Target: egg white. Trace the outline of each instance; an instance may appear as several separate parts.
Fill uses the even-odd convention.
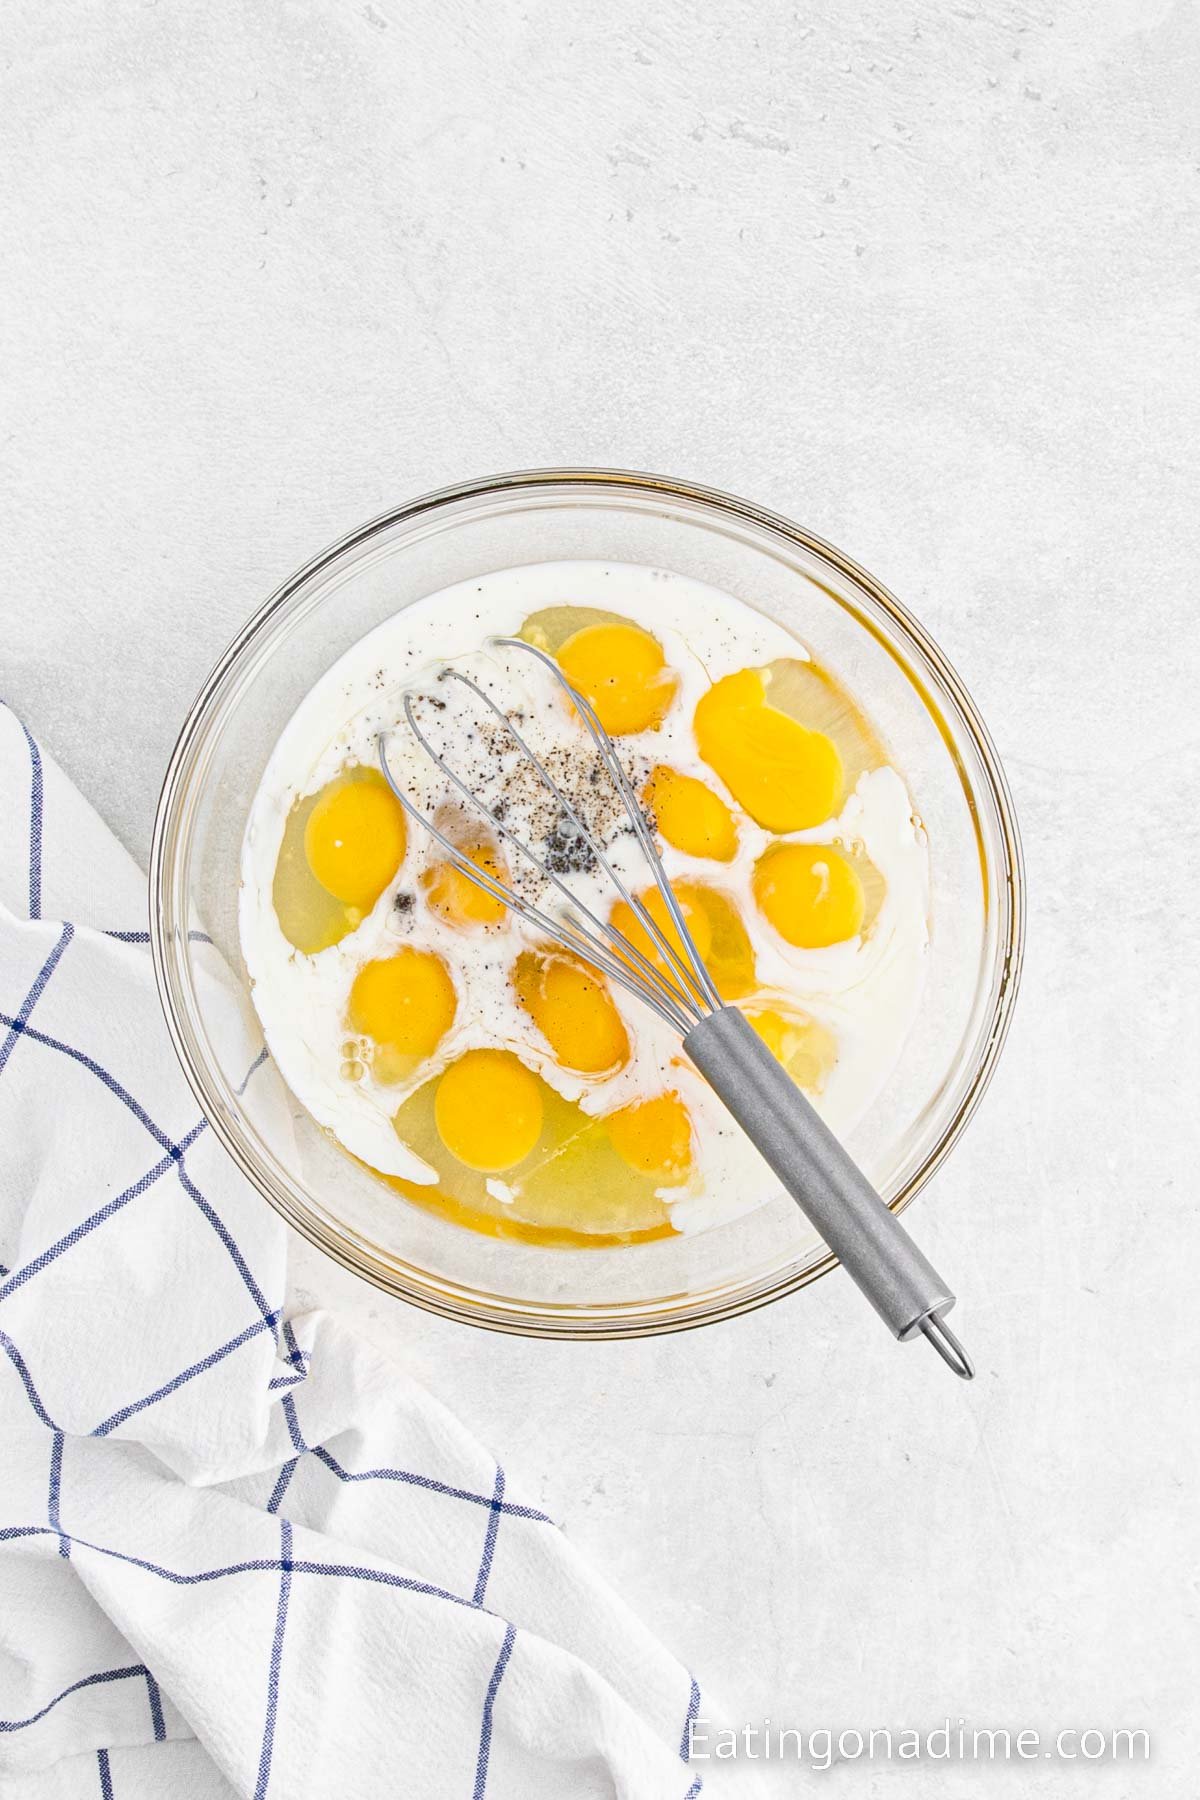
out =
[[[481,648],[493,636],[515,635],[530,614],[552,604],[600,607],[627,617],[655,634],[679,680],[679,694],[660,728],[620,740],[621,749],[700,778],[732,806],[739,823],[738,855],[726,865],[663,847],[667,875],[705,881],[732,896],[753,943],[763,1004],[788,1003],[828,1026],[838,1042],[838,1060],[815,1105],[843,1136],[870,1105],[894,1067],[919,1006],[928,952],[928,854],[904,781],[890,766],[864,773],[838,819],[788,837],[796,841],[856,840],[887,883],[879,912],[865,938],[810,952],[789,945],[766,924],[752,901],[754,861],[775,837],[746,818],[698,753],[691,724],[696,701],[710,684],[740,669],[809,654],[791,633],[736,598],[691,578],[632,565],[574,561],[506,569],[444,589],[402,609],[348,650],[304,698],[278,740],[253,801],[243,844],[239,914],[241,944],[255,1002],[272,1055],[297,1099],[352,1153],[382,1173],[430,1185],[437,1173],[399,1140],[391,1121],[404,1096],[471,1048],[507,1045],[562,1095],[596,1115],[673,1087],[691,1114],[697,1149],[695,1176],[684,1189],[661,1191],[677,1228],[691,1233],[739,1215],[774,1196],[779,1184],[683,1054],[677,1036],[634,997],[612,987],[634,1053],[623,1069],[603,1080],[561,1069],[512,991],[508,972],[532,933],[512,917],[500,928],[464,932],[436,918],[419,897],[418,873],[442,855],[428,835],[410,823],[404,866],[356,931],[314,956],[298,952],[283,935],[271,900],[274,874],[287,818],[296,801],[319,790],[349,763],[375,764],[377,733],[390,731],[390,764],[407,791],[432,804],[447,790],[400,720],[403,692],[447,661],[479,678],[504,704],[531,695],[528,736],[538,750],[579,731],[562,709],[547,702],[547,679],[523,652]],[[440,953],[452,974],[458,1001],[454,1025],[407,1086],[343,1077],[347,995],[359,967],[406,944]],[[633,888],[650,879],[630,839],[619,840],[612,859]],[[571,878],[571,886],[603,916],[613,898],[600,876]],[[441,687],[451,715],[440,723],[448,742],[468,695],[451,682]],[[397,890],[417,896],[406,913],[393,905]]]

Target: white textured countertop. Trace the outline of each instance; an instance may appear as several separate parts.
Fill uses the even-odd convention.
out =
[[[296,1291],[347,1311],[473,1424],[735,1716],[804,1726],[1148,1727],[1155,1739],[1150,1769],[1028,1759],[1000,1768],[863,1760],[825,1777],[839,1795],[1190,1798],[1197,1786],[1197,1258],[1200,690],[1197,315],[1200,20],[1187,0],[967,0],[963,5],[568,5],[381,0],[43,6],[20,0],[6,14],[3,336],[4,692],[141,857],[161,772],[186,705],[215,657],[258,600],[312,551],[393,501],[472,473],[566,461],[651,468],[721,485],[779,508],[853,553],[914,608],[959,666],[997,737],[1024,826],[1032,907],[1025,988],[1009,1048],[983,1112],[913,1215],[928,1250],[957,1281],[980,1379],[955,1385],[926,1350],[894,1348],[841,1276],[737,1324],[625,1346],[546,1346],[461,1331],[385,1300],[297,1245]],[[801,1786],[793,1764],[767,1793]]]

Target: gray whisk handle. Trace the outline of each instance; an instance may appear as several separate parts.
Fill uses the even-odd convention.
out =
[[[691,1029],[682,1040],[688,1055],[830,1248],[897,1338],[908,1339],[954,1305],[954,1295],[739,1010],[725,1006]]]

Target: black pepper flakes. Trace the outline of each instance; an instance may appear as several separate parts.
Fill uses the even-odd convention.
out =
[[[587,837],[564,810],[545,836],[545,865],[553,874],[592,873],[598,865],[595,850]]]

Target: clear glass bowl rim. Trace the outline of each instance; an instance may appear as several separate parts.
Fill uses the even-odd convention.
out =
[[[797,1291],[839,1266],[832,1254],[746,1289],[711,1300],[655,1311],[640,1306],[631,1316],[494,1311],[476,1300],[407,1280],[333,1232],[263,1166],[230,1117],[211,1080],[188,1019],[177,954],[187,935],[176,926],[171,902],[172,866],[193,752],[243,655],[297,590],[331,564],[380,533],[464,501],[540,489],[614,488],[698,505],[765,531],[818,556],[865,592],[932,675],[976,751],[995,813],[1002,867],[999,971],[990,1018],[978,1044],[973,1075],[955,1112],[890,1207],[903,1212],[938,1169],[971,1119],[991,1081],[1011,1023],[1022,970],[1026,914],[1025,878],[1020,836],[1007,780],[987,727],[955,668],[909,610],[870,573],[837,548],[781,514],[721,490],[649,473],[602,468],[560,467],[514,471],[470,480],[433,490],[373,518],[333,543],[286,579],[261,605],[219,658],[188,711],[165,772],[153,828],[149,877],[150,938],[156,981],[172,1045],[204,1115],[227,1152],[255,1188],[298,1232],[345,1268],[385,1291],[445,1318],[511,1334],[570,1339],[618,1339],[677,1331],[741,1315]]]

